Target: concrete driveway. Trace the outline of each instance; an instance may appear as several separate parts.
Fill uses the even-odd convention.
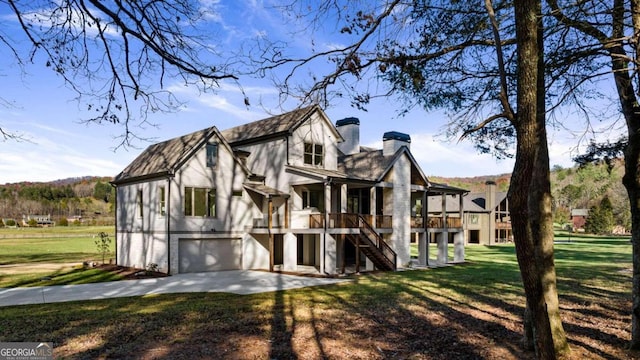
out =
[[[119,281],[77,285],[48,286],[24,288],[0,288],[0,306],[6,306],[64,302],[68,301],[89,300],[148,295],[156,294],[202,292],[225,292],[239,294],[250,294],[332,284],[348,281],[347,279],[321,278],[306,277],[259,271],[243,270],[186,274],[182,274],[161,278]]]

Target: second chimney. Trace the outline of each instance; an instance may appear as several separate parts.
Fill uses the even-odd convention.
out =
[[[389,156],[393,155],[403,146],[410,147],[411,140],[409,135],[395,131],[392,131],[384,133],[383,138],[383,156]]]
[[[352,117],[351,117],[336,121],[336,127],[341,136],[344,138],[344,141],[338,144],[338,147],[341,152],[346,155],[352,155],[360,152],[359,143],[359,128],[360,122],[358,118]]]

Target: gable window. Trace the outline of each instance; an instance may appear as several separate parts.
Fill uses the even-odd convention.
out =
[[[206,145],[206,155],[207,167],[215,168],[217,166],[218,150],[218,144],[214,143],[210,143]]]
[[[201,188],[189,187],[185,187],[184,200],[184,212],[185,216],[215,217],[216,217],[216,190],[214,189]]]
[[[158,202],[159,208],[159,213],[162,217],[166,215],[166,202],[165,195],[166,195],[164,186],[161,187],[160,186],[158,190],[158,194],[159,204]]]
[[[308,143],[304,143],[304,163],[309,165],[322,166],[323,164],[324,153],[324,149],[323,145],[319,144]]]
[[[138,217],[142,218],[143,216],[143,194],[141,189],[138,189],[137,192],[136,199],[137,213]]]

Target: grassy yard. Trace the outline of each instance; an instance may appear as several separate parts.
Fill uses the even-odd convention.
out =
[[[115,239],[113,235],[113,227],[84,227],[72,227],[0,229],[0,287],[29,286],[83,283],[118,279],[112,275],[97,269],[83,269],[81,265],[83,261],[92,261],[101,262],[102,258],[96,247],[95,241],[99,232],[105,232],[110,235],[111,243],[111,249],[105,260],[113,256],[115,249]],[[42,282],[43,277],[53,278]]]
[[[467,248],[467,264],[433,269],[363,275],[347,284],[243,296],[228,294],[178,294],[42,305],[35,305],[0,308],[0,341],[53,341],[57,358],[170,358],[175,359],[212,358],[246,359],[331,358],[367,359],[529,359],[533,356],[520,347],[524,302],[513,245],[489,246],[471,246]],[[571,359],[604,359],[639,358],[640,354],[627,352],[625,348],[629,336],[631,275],[630,246],[628,239],[588,238],[559,243],[556,250],[562,316],[573,351]]]

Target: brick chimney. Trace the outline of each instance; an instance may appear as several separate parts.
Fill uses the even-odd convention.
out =
[[[394,131],[390,131],[383,134],[383,156],[389,156],[394,155],[403,145],[410,149],[410,144],[411,140],[409,135],[402,133]]]
[[[353,117],[349,117],[344,119],[336,121],[336,127],[341,136],[344,138],[344,142],[338,143],[338,149],[346,155],[350,155],[355,154],[360,152],[359,139],[359,128],[360,122],[358,118]]]

